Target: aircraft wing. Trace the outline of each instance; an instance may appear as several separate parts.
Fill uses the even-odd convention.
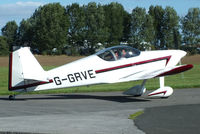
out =
[[[165,76],[170,75],[172,75],[186,71],[194,67],[192,66],[194,65],[189,64],[187,65],[181,65],[172,67],[168,67],[164,69],[156,70],[148,71],[142,70],[144,71],[137,72],[133,74],[120,78],[120,81],[126,81],[137,80],[148,79],[152,78]]]
[[[156,77],[159,77],[164,76],[177,74],[188,70],[194,67],[193,66],[192,64],[187,64],[189,65],[183,65],[172,67],[167,68],[160,72],[159,73]]]

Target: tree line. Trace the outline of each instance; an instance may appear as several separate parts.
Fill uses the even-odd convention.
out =
[[[0,37],[0,55],[6,55],[13,45],[18,46],[30,46],[33,51],[42,54],[63,54],[67,53],[70,55],[88,55],[93,53],[101,47],[108,47],[121,44],[127,44],[141,50],[148,49],[183,49],[191,52],[192,53],[197,53],[200,42],[200,8],[191,8],[185,16],[179,17],[174,8],[168,6],[164,8],[161,6],[150,6],[147,13],[146,8],[137,7],[133,9],[131,13],[128,13],[121,4],[114,2],[104,5],[99,4],[92,2],[85,5],[81,5],[74,3],[65,7],[57,3],[51,3],[37,8],[30,18],[21,20],[19,27],[15,21],[10,21],[1,29],[2,33]]]

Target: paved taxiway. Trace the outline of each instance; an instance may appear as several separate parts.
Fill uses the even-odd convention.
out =
[[[185,120],[183,116],[188,116],[186,119],[190,117],[195,118],[198,123],[200,116],[196,117],[199,108],[196,107],[196,109],[191,106],[199,106],[200,102],[200,89],[182,89],[180,90],[175,90],[173,95],[167,99],[150,99],[143,97],[136,98],[134,97],[123,95],[119,92],[95,93],[79,93],[69,94],[47,95],[18,95],[15,101],[9,101],[6,96],[0,96],[0,132],[20,132],[43,133],[58,133],[81,134],[133,134],[142,134],[148,132],[150,128],[148,124],[155,124],[152,129],[157,128],[156,123],[163,122],[170,124],[163,118],[157,118],[156,122],[154,118],[149,119],[149,116],[153,117],[152,114],[162,117],[162,113],[164,113],[164,117],[170,117],[173,112],[176,113],[176,111],[168,112],[179,107],[179,116],[173,116],[170,121],[177,120],[176,118],[180,118],[182,122],[178,125],[182,130],[186,129],[191,133],[198,129],[193,126],[193,130],[189,131],[185,126],[192,122]],[[139,117],[135,124],[132,120],[128,119],[129,115],[141,110],[145,110],[145,114]],[[156,130],[157,133],[162,133],[165,128]],[[182,112],[193,108],[195,110],[190,110],[190,113]],[[195,120],[192,120],[194,124],[196,123]],[[166,112],[159,112],[164,110]],[[172,128],[176,130],[176,127]],[[169,129],[173,132],[173,130]]]

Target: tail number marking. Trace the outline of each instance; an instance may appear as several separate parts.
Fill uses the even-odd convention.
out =
[[[71,83],[80,81],[89,79],[93,79],[96,78],[95,74],[93,70],[86,70],[88,71],[78,72],[67,74],[67,77],[62,79],[59,78],[61,77],[54,77],[54,81],[56,85],[62,85],[62,82],[65,81],[69,81]]]

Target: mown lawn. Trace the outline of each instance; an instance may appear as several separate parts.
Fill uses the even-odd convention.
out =
[[[79,92],[97,92],[104,91],[102,92],[113,91],[124,91],[130,88],[135,85],[139,84],[143,81],[131,81],[133,82],[128,82],[112,84],[107,84],[97,85],[87,86],[68,88],[56,90],[51,90],[39,92],[33,92],[36,93],[45,93],[43,94],[50,93],[60,93]],[[193,69],[186,72],[171,76],[165,77],[165,85],[170,86],[175,89],[182,88],[193,88],[200,87],[200,65],[194,65],[194,67]],[[12,93],[8,91],[8,68],[6,67],[0,67],[0,95],[7,95]],[[158,78],[147,80],[146,87],[148,90],[152,90],[158,88],[159,86],[159,79]],[[55,67],[52,66],[46,66],[44,67],[47,71],[48,70]]]

